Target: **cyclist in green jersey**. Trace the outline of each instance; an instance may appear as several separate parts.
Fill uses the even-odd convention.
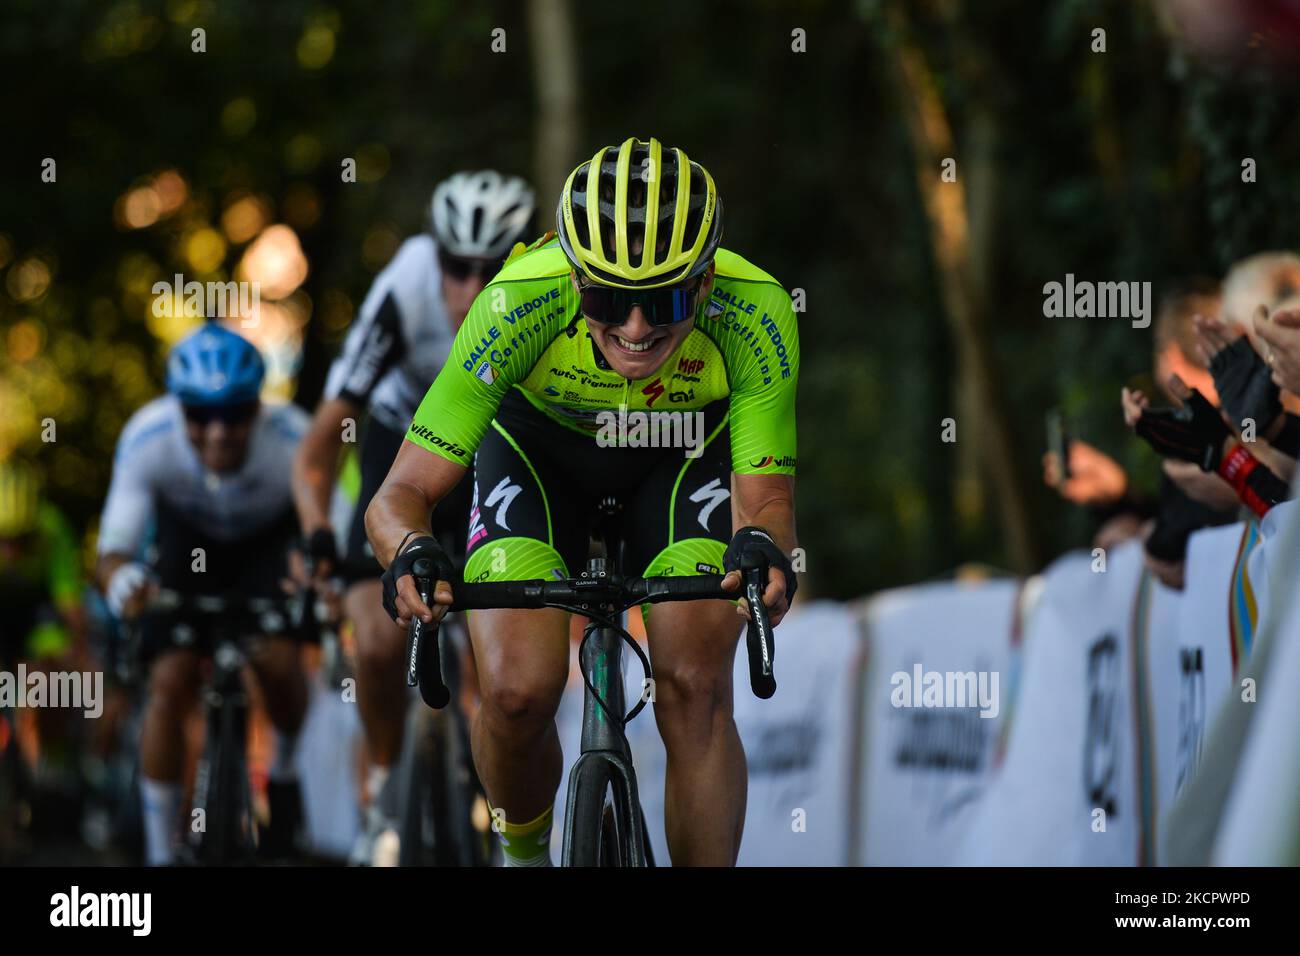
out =
[[[17,461],[0,462],[0,612],[0,667],[6,661],[48,659],[64,656],[84,630],[85,620],[81,601],[83,585],[77,538],[59,508],[42,498],[39,479],[29,467]]]
[[[365,515],[369,541],[385,566],[385,604],[398,623],[439,618],[452,598],[449,583],[438,581],[432,610],[421,603],[409,570],[417,558],[432,557],[446,578],[451,569],[429,534],[428,514],[473,463],[473,500],[464,579],[517,580],[568,575],[583,567],[598,503],[609,495],[625,504],[628,572],[648,575],[728,572],[727,587],[739,590],[738,562],[744,553],[760,554],[770,571],[764,601],[776,624],[786,612],[797,585],[788,556],[796,544],[793,503],[798,336],[790,297],[774,278],[721,247],[722,207],[711,175],[679,150],[630,139],[600,151],[569,176],[557,208],[558,241],[543,240],[512,259],[477,298],[454,343],[450,359],[420,404],[391,470]],[[734,864],[742,831],[746,789],[745,757],[732,716],[732,672],[744,601],[657,605],[645,619],[656,677],[655,716],[668,753],[664,826],[676,864]],[[508,865],[547,865],[550,819],[563,764],[554,719],[569,667],[568,615],[554,610],[477,611],[469,619],[483,697],[472,734],[476,764],[493,807],[504,811],[503,845]]]

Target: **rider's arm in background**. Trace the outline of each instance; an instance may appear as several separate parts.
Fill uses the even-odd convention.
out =
[[[110,606],[115,614],[128,616],[139,612],[148,593],[148,579],[136,559],[154,511],[153,471],[157,463],[167,457],[159,452],[167,430],[183,426],[170,416],[161,401],[155,401],[134,414],[122,431],[115,454],[112,478],[101,517],[97,547],[98,557],[95,579],[100,590],[110,598]]]
[[[323,400],[317,408],[308,430],[299,444],[293,460],[292,475],[292,492],[303,535],[308,536],[320,529],[330,527],[330,503],[337,475],[344,428],[350,418],[354,423],[360,419],[363,408],[348,397],[336,397]]]
[[[48,589],[59,616],[77,641],[84,637],[86,619],[82,602],[83,588],[82,557],[77,536],[63,514],[55,507],[47,503],[42,507],[39,517],[42,530],[50,544],[49,559],[47,565]]]
[[[407,353],[402,318],[394,283],[398,268],[418,250],[409,240],[373,283],[348,332],[341,351],[330,367],[321,401],[294,458],[292,484],[294,502],[304,537],[330,527],[330,502],[338,471],[345,424],[351,419],[354,433],[377,383]]]

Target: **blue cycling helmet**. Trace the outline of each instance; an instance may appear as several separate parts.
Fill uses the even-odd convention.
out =
[[[243,337],[216,323],[209,322],[177,344],[170,353],[167,366],[167,389],[185,405],[219,406],[250,402],[258,399],[265,372],[264,362],[258,348]]]

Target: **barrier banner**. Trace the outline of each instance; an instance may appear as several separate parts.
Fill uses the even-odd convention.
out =
[[[1027,625],[1020,688],[1004,762],[962,832],[963,843],[954,860],[965,865],[1135,865],[1144,855],[1142,780],[1150,778],[1138,723],[1144,718],[1135,704],[1141,661],[1133,635],[1140,586],[1144,578],[1140,545],[1131,540],[1105,555],[1105,571],[1091,554],[1073,553],[1058,560],[1045,572],[1043,592]]]
[[[295,754],[295,763],[300,779],[307,842],[315,852],[329,857],[347,858],[360,832],[360,791],[358,775],[359,762],[364,743],[357,705],[344,699],[341,689],[325,685],[318,674],[309,683],[309,701]]]
[[[1010,698],[1013,620],[1020,583],[1012,579],[973,583],[939,583],[886,592],[871,599],[864,612],[869,654],[861,694],[864,718],[855,862],[871,865],[942,865],[954,862],[955,851],[986,789]]]
[[[1258,679],[1256,713],[1247,735],[1236,778],[1229,793],[1212,858],[1213,864],[1229,866],[1300,866],[1300,695],[1295,691],[1300,684],[1300,510],[1291,502],[1271,509],[1263,524],[1268,540],[1270,589],[1278,617],[1264,626],[1276,626],[1276,645],[1271,662]],[[1291,524],[1284,538],[1271,534],[1283,520]]]
[[[1274,617],[1262,616],[1251,636],[1247,657],[1238,660],[1234,680],[1216,697],[1210,697],[1210,718],[1198,769],[1161,820],[1161,843],[1167,849],[1161,860],[1172,866],[1197,866],[1210,864],[1221,826],[1226,826],[1225,810],[1236,783],[1244,752],[1256,734],[1266,735],[1259,739],[1277,741],[1274,734],[1286,732],[1266,724],[1260,696],[1277,658],[1286,658],[1277,648],[1284,642],[1289,616],[1287,605],[1293,601],[1297,586],[1296,554],[1300,551],[1300,530],[1294,501],[1274,507],[1259,526],[1262,543],[1259,556],[1246,555],[1246,564],[1254,595],[1265,594],[1267,603],[1278,610]],[[1246,859],[1239,841],[1244,830],[1239,828],[1230,844],[1220,840],[1220,847],[1237,846],[1234,858]],[[1284,704],[1275,703],[1270,710],[1275,717],[1286,709]],[[1279,758],[1279,776],[1286,777],[1286,759]],[[1280,820],[1277,815],[1259,825],[1272,826]],[[1249,806],[1254,802],[1243,797],[1235,806]],[[1261,744],[1256,753],[1268,753],[1270,745]],[[1233,649],[1239,648],[1240,630],[1234,636]],[[1287,845],[1294,831],[1278,838]],[[1262,771],[1253,771],[1257,783]]]

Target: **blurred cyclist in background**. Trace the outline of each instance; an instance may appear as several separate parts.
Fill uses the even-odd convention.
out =
[[[157,587],[192,593],[236,592],[253,595],[281,595],[288,575],[287,553],[299,540],[289,481],[293,453],[307,426],[307,415],[295,406],[262,404],[260,396],[265,363],[254,344],[213,321],[174,346],[167,363],[167,394],[133,414],[118,440],[111,484],[101,520],[97,577],[111,610],[119,619],[140,616]],[[185,764],[184,722],[195,706],[200,682],[200,657],[196,651],[172,646],[163,630],[145,624],[139,653],[150,677],[141,738],[141,780],[147,863],[160,866],[172,861],[183,792],[182,771]],[[274,854],[288,850],[301,810],[292,752],[306,708],[306,685],[296,646],[290,639],[266,639],[250,658],[278,739],[268,787],[272,823],[265,846]],[[150,523],[155,527],[154,557],[147,564],[142,557]],[[203,564],[196,564],[196,549],[202,549]]]
[[[374,282],[329,373],[324,394],[294,463],[294,499],[318,580],[339,572],[347,587],[343,608],[355,627],[357,643],[357,696],[370,762],[366,783],[367,810],[363,838],[354,852],[353,862],[370,863],[376,838],[392,826],[397,808],[384,787],[399,753],[408,698],[402,676],[406,634],[386,615],[381,602],[380,567],[366,538],[363,518],[370,500],[386,476],[420,400],[447,360],[454,338],[477,295],[501,267],[512,246],[526,236],[534,210],[534,193],[524,180],[490,171],[457,173],[435,187],[428,212],[428,232],[407,239]],[[360,488],[341,559],[328,512],[344,440],[368,410],[359,449]],[[470,506],[470,483],[464,480],[434,509],[432,527],[454,556],[464,552]]]
[[[82,603],[82,577],[79,541],[60,509],[43,497],[40,477],[30,465],[16,459],[0,462],[0,670],[14,673],[21,662],[31,671],[84,670],[90,666],[86,660],[86,619]],[[16,765],[32,788],[40,788],[43,797],[50,797],[55,790],[70,793],[78,786],[75,743],[84,729],[82,712],[63,708],[43,707],[7,712],[0,708],[0,753],[8,747],[36,752],[36,764],[30,767],[22,756]],[[23,818],[56,805],[31,790],[19,797],[32,802],[19,813]],[[25,720],[10,722],[14,716],[25,716]]]
[[[84,632],[85,620],[81,605],[82,578],[78,542],[72,528],[58,508],[41,496],[41,481],[33,469],[21,461],[0,462],[0,662],[61,656],[70,650],[74,639]]]

